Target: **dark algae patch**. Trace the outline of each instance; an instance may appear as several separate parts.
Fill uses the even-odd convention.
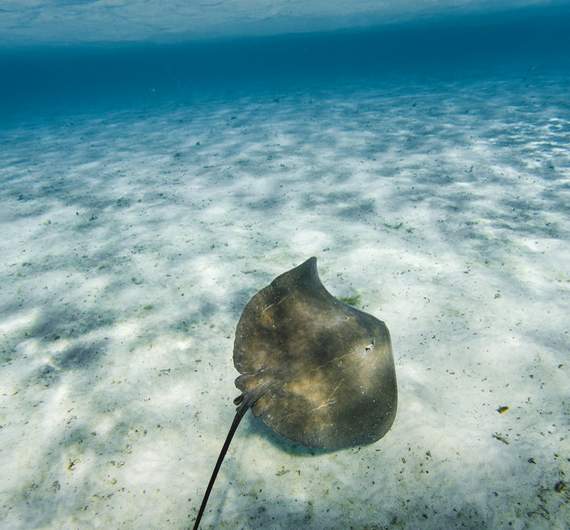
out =
[[[348,305],[355,306],[361,306],[362,304],[361,295],[359,294],[354,294],[349,296],[343,297],[338,297],[339,300],[344,303]]]

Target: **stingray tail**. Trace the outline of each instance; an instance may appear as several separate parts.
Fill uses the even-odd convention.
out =
[[[237,405],[238,405],[235,416],[223,446],[220,453],[204,495],[200,508],[193,527],[193,530],[198,530],[199,525],[206,507],[212,489],[220,468],[228,450],[234,435],[243,417],[247,411],[255,402],[260,396],[254,397],[251,393],[247,393],[241,395],[233,401]]]

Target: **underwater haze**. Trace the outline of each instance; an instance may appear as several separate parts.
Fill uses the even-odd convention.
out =
[[[391,334],[398,387],[398,413],[390,431],[376,443],[335,451],[315,450],[287,441],[249,413],[238,428],[199,528],[344,530],[415,529],[569,529],[570,507],[570,2],[531,0],[274,1],[88,0],[0,0],[0,529],[179,529],[192,527],[215,462],[235,413],[233,346],[237,323],[248,300],[278,275],[316,255],[321,279],[332,295],[386,322]]]

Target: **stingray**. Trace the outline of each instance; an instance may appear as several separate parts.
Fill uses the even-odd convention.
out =
[[[397,385],[389,331],[384,323],[373,316],[346,304],[331,295],[320,282],[316,264],[316,258],[312,257],[300,265],[280,275],[253,297],[246,306],[237,325],[233,355],[234,365],[241,375],[234,381],[241,393],[233,402],[238,408],[208,485],[194,525],[197,530],[217,475],[235,432],[248,409],[275,432],[292,441],[307,447],[332,451],[375,442],[387,433],[395,419],[397,404]]]

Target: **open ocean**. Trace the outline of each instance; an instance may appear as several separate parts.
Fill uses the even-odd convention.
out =
[[[312,450],[274,433],[249,412],[242,421],[222,467],[201,524],[201,529],[310,530],[569,529],[570,509],[570,2],[528,1],[351,2],[238,0],[234,2],[0,0],[0,529],[191,529],[215,462],[233,418],[236,372],[232,359],[236,325],[248,300],[278,275],[316,255],[321,281],[333,295],[387,323],[391,334],[399,393],[397,417],[390,431],[378,442],[337,451]]]

